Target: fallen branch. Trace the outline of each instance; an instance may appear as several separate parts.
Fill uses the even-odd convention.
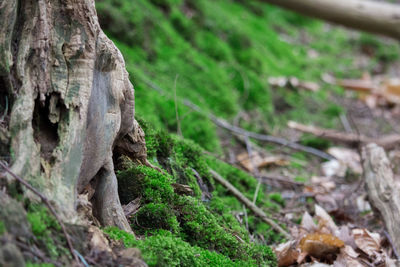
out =
[[[19,183],[23,185],[31,191],[41,199],[43,203],[44,203],[55,218],[60,225],[67,242],[68,247],[71,254],[77,263],[79,263],[80,262],[75,252],[74,253],[74,248],[67,232],[64,224],[57,214],[47,198],[41,193],[27,182],[23,179],[10,170],[7,165],[0,161],[0,167],[1,167],[19,182]]]
[[[292,239],[289,233],[287,232],[265,214],[260,208],[255,205],[248,199],[237,189],[230,183],[226,180],[223,177],[213,170],[210,170],[211,174],[213,175],[214,179],[222,185],[230,192],[241,202],[248,208],[257,216],[262,219],[265,223],[269,224],[273,229],[277,231],[283,235],[288,239]]]
[[[399,218],[400,210],[400,185],[395,182],[393,173],[388,159],[383,148],[378,146],[375,144],[369,144],[363,147],[362,152],[362,158],[364,170],[364,174],[368,195],[371,205],[381,214],[387,230],[396,256],[400,250],[400,222]]]
[[[218,126],[225,129],[230,131],[238,135],[245,136],[262,141],[276,144],[290,148],[298,151],[302,151],[324,159],[329,160],[335,159],[333,156],[320,150],[310,147],[304,146],[300,144],[293,142],[283,138],[251,132],[239,127],[230,124],[224,120],[215,116],[214,114],[207,112],[203,111],[201,108],[190,101],[186,99],[182,101],[184,105],[201,114],[207,117],[212,121]],[[168,98],[173,99],[172,97],[167,94],[164,90],[149,80],[143,79],[144,82],[154,90],[158,92],[161,95]]]
[[[394,147],[400,143],[400,135],[395,134],[391,135],[387,135],[382,137],[378,139],[371,138],[361,135],[350,133],[339,132],[339,131],[329,129],[325,129],[314,126],[301,124],[293,121],[288,122],[288,127],[299,131],[312,134],[321,138],[328,139],[337,142],[355,146],[359,144],[375,143],[380,146],[386,149],[390,149]]]
[[[276,183],[278,183],[284,186],[291,187],[291,188],[296,187],[304,187],[305,184],[303,183],[290,180],[287,178],[280,176],[272,175],[274,176],[268,176],[264,175],[262,176],[261,177],[262,181],[266,184]],[[267,182],[268,181],[270,182]]]
[[[302,14],[325,20],[331,22],[340,24],[349,27],[391,37],[396,39],[400,39],[399,21],[400,13],[400,6],[396,4],[379,1],[363,0],[284,0],[259,0],[261,1],[289,9]]]

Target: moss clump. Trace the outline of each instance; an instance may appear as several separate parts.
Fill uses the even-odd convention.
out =
[[[69,254],[66,248],[66,243],[63,237],[59,234],[61,230],[60,226],[53,216],[50,215],[47,209],[43,205],[35,204],[30,204],[28,208],[27,219],[31,226],[32,231],[35,236],[40,244],[47,249],[47,251],[52,258],[58,258],[63,255],[69,255]]]
[[[258,264],[264,264],[271,265],[274,261],[273,254],[269,247],[266,247],[264,252],[258,249],[256,244],[249,243],[245,229],[226,211],[227,207],[222,218],[210,208],[197,198],[186,196],[181,196],[174,193],[171,184],[174,180],[167,174],[162,174],[150,168],[142,166],[132,166],[129,169],[119,172],[118,177],[127,180],[129,176],[134,183],[138,183],[141,190],[137,194],[142,196],[142,207],[132,220],[132,225],[137,233],[145,233],[149,235],[153,235],[160,229],[165,229],[174,233],[176,239],[179,237],[189,245],[199,247],[205,250],[215,251],[234,261],[244,261],[248,263],[247,265]],[[125,245],[129,245],[127,241]]]
[[[191,266],[200,266],[198,260],[191,258],[187,261],[180,259],[171,260],[169,255],[174,255],[177,248],[170,245],[171,240],[175,240],[185,250],[200,250],[210,257],[207,262],[218,262],[228,258],[230,267],[235,262],[244,262],[246,266],[261,265],[274,265],[275,259],[271,249],[267,246],[250,243],[246,229],[233,217],[232,212],[241,209],[241,204],[224,189],[219,187],[214,191],[211,202],[205,200],[201,196],[206,189],[210,195],[213,184],[209,171],[210,167],[217,169],[242,191],[252,193],[256,186],[256,179],[228,165],[222,165],[214,159],[207,159],[200,147],[193,142],[155,130],[149,124],[143,123],[147,141],[150,145],[149,154],[155,157],[151,160],[164,169],[164,174],[151,168],[130,163],[123,164],[125,168],[117,173],[121,202],[126,203],[141,196],[141,208],[131,219],[132,226],[137,234],[147,235],[142,244],[145,248],[147,243],[164,248],[168,247],[167,251],[159,252],[155,249],[149,250],[148,259],[150,265],[165,264]],[[180,195],[174,192],[173,183],[179,183],[190,186],[195,193],[195,197]],[[140,246],[138,242],[123,234],[113,232],[114,237],[124,239],[127,246]],[[201,179],[204,183],[201,190],[197,179]],[[213,251],[219,256],[215,258],[211,252],[204,251]],[[167,234],[161,230],[168,230],[171,234]],[[181,257],[187,258],[186,251]]]
[[[197,183],[198,182],[194,175],[196,171],[201,177],[206,186],[211,190],[211,179],[206,161],[201,147],[192,141],[181,138],[181,137],[168,134],[164,130],[158,131],[154,130],[153,126],[140,119],[139,120],[146,134],[146,143],[150,160],[159,165],[174,177],[177,183],[189,185],[194,192],[195,196],[199,198],[201,197],[201,191]]]
[[[139,212],[135,216],[135,223],[136,221],[135,229],[142,228],[147,229],[163,229],[168,230],[174,233],[179,233],[179,224],[173,210],[172,210],[168,204],[154,203],[149,203],[140,208]]]
[[[163,230],[156,231],[150,236],[148,236],[142,240],[136,240],[133,236],[114,227],[111,227],[104,230],[112,239],[118,240],[122,240],[127,247],[137,247],[141,249],[143,258],[149,266],[227,266],[275,266],[275,257],[267,247],[253,247],[252,254],[268,255],[268,260],[259,265],[256,261],[239,261],[241,260],[232,261],[230,258],[216,252],[205,249],[192,245],[181,238],[167,231]]]
[[[25,266],[28,267],[54,267],[54,265],[49,263],[31,263],[27,262]]]
[[[0,221],[0,236],[4,234],[6,232],[6,228],[4,222],[2,221]]]
[[[119,186],[119,194],[122,204],[126,204],[138,197],[142,197],[141,202],[144,203],[172,203],[174,196],[174,191],[171,183],[175,182],[174,178],[167,174],[163,174],[151,168],[144,166],[131,164],[130,168],[118,172],[117,175]]]

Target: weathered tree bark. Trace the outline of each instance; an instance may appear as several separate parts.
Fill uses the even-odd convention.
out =
[[[393,4],[382,2],[378,2],[367,0],[282,0],[258,0],[269,3],[301,13],[306,15],[336,23],[349,27],[373,33],[384,35],[398,39],[400,39],[400,5]]]
[[[0,137],[2,137],[2,149],[7,148],[11,152],[9,160],[12,171],[21,176],[53,201],[63,220],[76,223],[75,202],[78,194],[90,185],[96,189],[92,200],[94,213],[103,225],[115,225],[130,232],[130,227],[125,217],[119,201],[113,162],[113,150],[119,145],[133,156],[145,157],[144,137],[136,134],[142,133],[134,119],[134,91],[128,77],[122,56],[118,50],[100,29],[93,0],[0,0],[0,114],[8,114],[0,124]],[[10,108],[6,109],[6,101]]]
[[[383,149],[375,144],[369,144],[362,149],[362,158],[364,169],[364,173],[369,199],[371,204],[381,215],[392,241],[395,251],[400,252],[400,222],[399,218],[400,210],[400,184],[395,182],[393,173],[388,159]]]

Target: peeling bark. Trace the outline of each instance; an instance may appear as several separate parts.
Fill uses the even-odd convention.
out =
[[[0,127],[9,133],[10,163],[13,171],[24,178],[53,201],[64,220],[71,222],[78,221],[75,210],[77,195],[89,184],[96,185],[93,200],[95,214],[103,225],[115,225],[130,232],[129,225],[125,217],[119,201],[117,187],[112,158],[115,145],[127,139],[130,146],[125,146],[128,153],[133,157],[139,153],[142,161],[147,157],[143,137],[134,137],[142,132],[134,117],[134,90],[129,80],[121,53],[100,29],[93,0],[24,0],[14,1],[0,0],[0,99],[7,98],[11,107],[4,123]]]

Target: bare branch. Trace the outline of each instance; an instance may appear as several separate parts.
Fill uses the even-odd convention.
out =
[[[302,132],[309,133],[321,138],[328,139],[333,141],[350,145],[354,145],[370,143],[375,143],[380,146],[384,147],[385,149],[389,149],[394,147],[400,143],[400,135],[396,134],[389,135],[383,136],[377,139],[371,138],[365,136],[360,134],[348,133],[340,132],[335,130],[329,129],[325,129],[314,126],[301,124],[293,121],[288,122],[288,127]]]
[[[366,0],[280,0],[260,0],[260,1],[276,5],[302,14],[321,19],[331,22],[340,24],[348,27],[373,33],[383,35],[397,39],[400,39],[400,6],[396,4]]]

